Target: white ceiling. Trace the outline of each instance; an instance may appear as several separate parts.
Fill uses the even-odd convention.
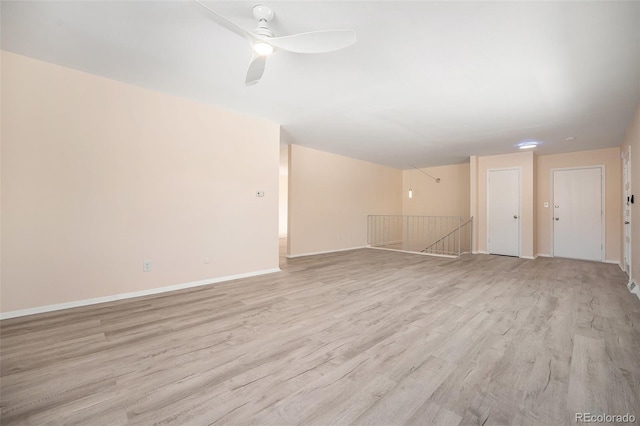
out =
[[[264,0],[277,14],[270,26],[278,36],[321,29],[356,29],[359,42],[345,50],[315,56],[277,52],[268,60],[265,75],[256,86],[244,87],[244,76],[251,54],[247,41],[215,24],[197,4],[189,1],[2,1],[2,49],[135,85],[207,103],[281,123],[284,143],[294,143],[399,168],[422,167],[463,162],[470,156],[515,152],[514,144],[529,139],[540,140],[539,154],[618,146],[640,98],[640,2],[490,2],[308,1],[288,2]],[[251,31],[256,25],[250,10],[259,1],[207,2],[209,6]]]

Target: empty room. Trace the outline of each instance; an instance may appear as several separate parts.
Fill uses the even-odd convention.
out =
[[[118,1],[0,0],[0,425],[509,425],[640,424],[640,199],[640,81],[640,1],[470,1]]]

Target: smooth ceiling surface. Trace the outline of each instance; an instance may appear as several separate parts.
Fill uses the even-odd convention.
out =
[[[340,52],[312,55],[277,52],[269,58],[264,78],[255,86],[244,87],[244,76],[251,54],[247,41],[215,24],[197,4],[188,1],[2,1],[2,46],[5,50],[128,83],[275,121],[282,125],[283,142],[298,144],[399,168],[420,167],[461,162],[470,156],[514,152],[517,143],[531,138],[543,142],[536,152],[542,154],[618,146],[640,98],[640,2],[431,2],[333,1],[267,2],[277,13],[270,26],[277,36],[322,29],[355,29],[359,42]],[[250,10],[258,1],[206,2],[211,7],[249,30],[256,26]]]

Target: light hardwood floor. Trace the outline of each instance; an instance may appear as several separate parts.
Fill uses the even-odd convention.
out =
[[[155,296],[9,320],[1,321],[1,424],[81,424],[85,425],[152,424],[379,424],[482,424],[544,425],[575,424],[574,412],[640,415],[640,301],[625,289],[623,274],[616,265],[557,259],[528,260],[484,255],[448,259],[369,249],[285,260],[280,273]]]

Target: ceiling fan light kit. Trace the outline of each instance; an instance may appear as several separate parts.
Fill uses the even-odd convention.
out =
[[[268,43],[260,41],[261,42],[258,42],[253,45],[253,49],[254,53],[255,53],[262,56],[267,56],[273,53],[274,50],[272,46]]]
[[[345,48],[353,44],[357,41],[355,30],[330,30],[314,31],[279,37],[274,37],[273,32],[268,28],[268,24],[275,16],[275,12],[270,7],[263,5],[256,5],[252,10],[254,18],[258,20],[258,27],[251,33],[207,6],[200,0],[193,0],[199,5],[209,12],[210,17],[219,25],[244,38],[251,44],[253,55],[248,68],[245,80],[247,86],[255,84],[261,79],[265,69],[266,57],[272,54],[276,49],[293,53],[324,53],[331,52]]]

